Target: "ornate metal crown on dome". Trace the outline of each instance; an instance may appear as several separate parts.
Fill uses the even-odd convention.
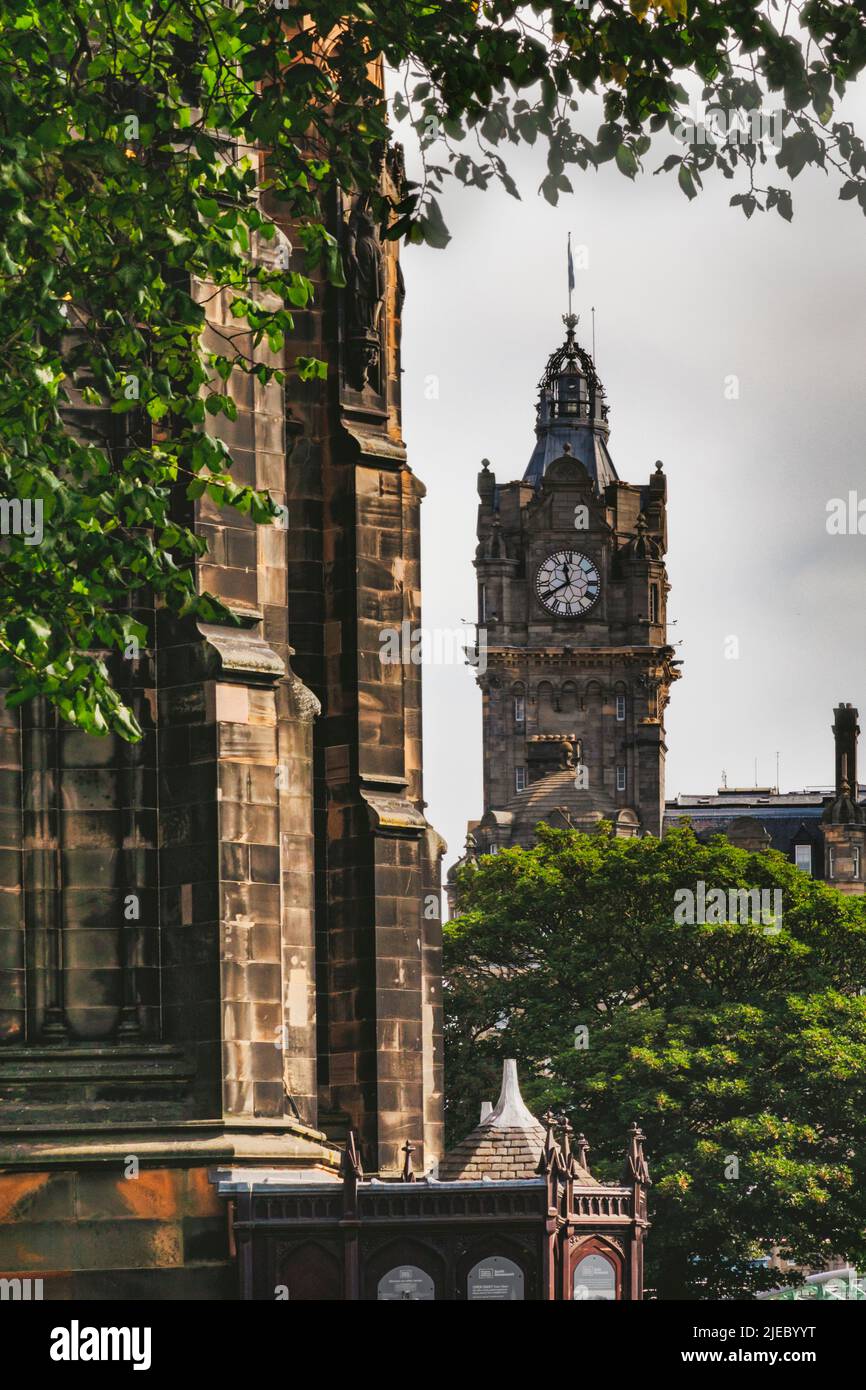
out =
[[[595,397],[600,404],[602,418],[606,419],[608,415],[604,388],[599,378],[591,355],[576,342],[575,332],[580,316],[566,313],[562,318],[567,330],[565,342],[549,356],[544,373],[538,384],[539,391],[553,391],[557,381],[561,376],[569,374],[582,375],[585,379],[591,397]]]

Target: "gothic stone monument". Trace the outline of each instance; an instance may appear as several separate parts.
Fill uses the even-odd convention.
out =
[[[141,592],[129,604],[150,632],[147,648],[114,672],[145,731],[140,744],[88,737],[65,725],[42,702],[0,712],[0,864],[0,1275],[42,1278],[47,1298],[233,1298],[236,1285],[224,1204],[208,1177],[215,1164],[260,1165],[337,1176],[347,1129],[355,1131],[369,1171],[399,1175],[407,1135],[425,1166],[440,1157],[442,1138],[440,840],[425,820],[421,773],[420,670],[379,661],[382,626],[420,623],[419,507],[425,491],[408,465],[400,424],[400,317],[403,295],[396,242],[384,243],[367,210],[346,196],[329,209],[350,272],[345,292],[322,285],[283,357],[247,340],[246,351],[288,371],[301,351],[329,360],[329,379],[285,388],[244,377],[235,421],[207,419],[230,447],[237,481],[265,489],[284,507],[284,525],[261,527],[202,496],[185,517],[209,545],[196,579],[235,611],[237,627],[175,620]],[[78,396],[69,427],[101,430],[108,450],[126,447],[115,425]],[[225,296],[200,283],[214,335],[224,326]],[[292,227],[283,225],[280,240],[252,248],[261,261],[291,253]],[[395,194],[403,176],[398,150],[380,172]]]

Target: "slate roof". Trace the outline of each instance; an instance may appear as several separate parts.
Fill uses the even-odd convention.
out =
[[[603,436],[585,422],[578,423],[560,419],[546,424],[541,414],[536,428],[537,440],[524,475],[524,480],[538,486],[551,463],[567,452],[564,446],[569,445],[573,456],[583,463],[598,490],[602,494],[608,484],[617,480],[618,476]]]
[[[535,1178],[545,1141],[546,1132],[543,1126],[527,1109],[520,1094],[515,1060],[504,1060],[502,1089],[496,1107],[457,1145],[440,1162],[437,1174],[438,1181],[479,1181],[485,1178],[495,1181]],[[577,1182],[596,1186],[588,1171],[577,1169],[575,1178]]]
[[[802,842],[805,835],[815,840],[820,838],[822,814],[834,795],[832,789],[814,789],[806,791],[785,793],[757,789],[740,791],[723,790],[711,795],[681,795],[665,803],[664,829],[669,830],[689,820],[696,835],[701,839],[724,833],[739,819],[751,817],[762,823],[770,838],[770,847],[789,856],[797,838]],[[861,785],[860,796],[866,790]]]

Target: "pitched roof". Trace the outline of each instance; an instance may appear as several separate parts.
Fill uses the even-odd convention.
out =
[[[509,1059],[503,1062],[502,1090],[496,1106],[474,1129],[440,1161],[437,1176],[440,1181],[479,1181],[484,1178],[497,1181],[535,1178],[546,1137],[545,1128],[528,1110],[520,1094],[515,1060]],[[595,1185],[590,1173],[575,1179]]]

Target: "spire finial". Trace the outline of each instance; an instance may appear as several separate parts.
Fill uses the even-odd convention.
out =
[[[503,1127],[532,1128],[537,1122],[524,1103],[519,1089],[516,1059],[504,1059],[503,1064],[503,1072],[502,1087],[499,1098],[490,1118],[491,1123]]]
[[[577,1163],[584,1171],[589,1172],[588,1168],[587,1155],[590,1150],[590,1146],[584,1134],[581,1132],[577,1137],[575,1147],[575,1151]]]
[[[636,1122],[632,1122],[628,1130],[625,1171],[625,1181],[645,1186],[649,1184],[649,1170],[643,1150],[643,1142],[646,1136]]]
[[[562,1135],[561,1146],[563,1157],[567,1165],[571,1155],[571,1137],[574,1132],[573,1127],[567,1115],[561,1120]]]
[[[549,1108],[542,1117],[546,1127],[546,1136],[536,1171],[539,1176],[544,1176],[552,1172],[558,1171],[559,1158],[558,1147],[555,1140],[553,1131],[556,1118],[551,1109]]]

